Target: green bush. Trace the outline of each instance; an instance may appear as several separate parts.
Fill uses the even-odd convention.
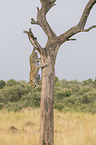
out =
[[[85,80],[81,82],[83,86],[84,85],[93,85],[93,81],[94,83],[93,79],[87,79],[89,80]]]
[[[29,94],[29,88],[25,85],[15,85],[17,86],[6,87],[1,90],[0,91],[0,101],[4,103],[7,103],[8,101],[13,102],[15,102],[21,99],[22,96],[27,94],[28,92]]]
[[[55,83],[54,102],[54,108],[58,109],[58,110],[66,112],[68,111],[83,112],[87,112],[96,113],[96,80],[89,79],[85,81],[81,82],[75,81],[77,80],[69,81],[68,81],[64,79],[60,81],[59,81],[57,77],[55,77]],[[0,89],[0,109],[2,109],[4,108],[10,111],[15,110],[13,111],[18,111],[23,108],[30,107],[40,107],[41,89],[41,83],[39,83],[35,89],[28,83],[24,81],[20,81],[18,82],[12,79],[6,82],[5,82],[2,89]],[[1,84],[2,86],[2,83]]]
[[[88,95],[89,94],[84,94],[80,99],[81,103],[85,104],[90,103],[90,99]]]
[[[19,83],[13,79],[11,79],[7,81],[6,84],[8,86],[13,86]]]
[[[0,81],[0,89],[4,88],[6,84],[5,81],[1,80]]]
[[[56,82],[60,81],[59,80],[57,76],[55,76],[55,85],[56,83]]]
[[[81,86],[80,90],[76,93],[81,96],[83,95],[83,94],[88,92],[92,90],[92,87],[91,87],[87,85],[85,86]]]
[[[56,103],[54,104],[54,108],[60,111],[64,108],[64,104],[63,104],[59,102],[60,103]]]

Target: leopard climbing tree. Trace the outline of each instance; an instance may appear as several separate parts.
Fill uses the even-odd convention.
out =
[[[38,39],[36,39],[31,30],[30,28],[29,31],[25,31],[23,32],[27,33],[29,39],[34,48],[38,51],[41,57],[42,65],[42,82],[41,101],[41,107],[40,105],[41,111],[41,115],[40,134],[40,145],[54,145],[54,126],[53,107],[54,87],[55,83],[55,64],[56,58],[59,48],[64,42],[69,41],[73,41],[77,39],[75,39],[70,38],[74,35],[81,32],[87,32],[94,28],[96,28],[96,25],[90,26],[90,27],[86,29],[84,28],[87,21],[87,19],[93,6],[96,4],[96,0],[89,0],[84,9],[81,17],[78,23],[65,32],[58,36],[57,36],[48,23],[47,18],[46,20],[46,15],[51,8],[55,5],[55,1],[57,0],[40,0],[41,4],[41,9],[37,8],[38,13],[37,14],[37,20],[31,19],[31,24],[39,25],[43,30],[47,36],[48,37],[47,42],[44,48],[42,48],[38,41]]]

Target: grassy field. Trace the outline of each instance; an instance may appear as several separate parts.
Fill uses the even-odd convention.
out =
[[[0,145],[38,145],[40,132],[40,110],[38,109],[27,109],[29,108],[16,112],[12,112],[0,111]],[[96,145],[96,116],[95,114],[93,115],[89,113],[62,113],[56,110],[54,111],[55,127],[55,145]]]

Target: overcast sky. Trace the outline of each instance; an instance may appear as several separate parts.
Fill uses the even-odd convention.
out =
[[[29,56],[31,52],[33,47],[29,41],[26,34],[23,33],[24,30],[29,30],[27,29],[32,28],[32,30],[37,38],[42,47],[44,47],[48,38],[46,36],[40,27],[35,25],[31,25],[30,22],[31,18],[32,18],[36,19],[37,9],[36,10],[37,5],[40,9],[40,4],[39,0],[0,0],[0,80],[2,80],[2,79],[6,81],[10,79],[21,80],[29,80],[29,73],[30,69],[29,60]],[[90,78],[95,78],[96,76],[96,29],[92,29],[90,32],[86,33],[80,33],[72,37],[77,39],[77,41],[72,42],[72,41],[64,43],[60,48],[57,56],[55,69],[56,71],[56,75],[59,79],[63,79],[72,80],[76,79],[80,81]],[[58,36],[59,35],[78,23],[84,8],[88,0],[57,0],[56,2],[56,6],[55,6],[49,11],[47,15],[47,19],[52,28],[55,32]],[[91,12],[87,22],[86,27],[87,28],[92,25],[96,24],[96,6],[94,6]]]

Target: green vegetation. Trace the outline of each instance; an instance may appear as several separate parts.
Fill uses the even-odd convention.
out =
[[[0,88],[1,90],[4,86],[5,87],[6,84],[5,81],[1,80],[0,83]]]
[[[90,79],[80,82],[76,80],[70,81],[68,81],[64,79],[59,81],[59,80],[56,76],[55,79],[55,87],[54,104],[54,108],[60,111],[67,112],[90,112],[95,115],[96,111],[96,79],[94,80]],[[12,79],[6,82],[2,80],[0,82],[0,109],[6,109],[9,111],[17,111],[27,107],[35,107],[39,108],[40,106],[40,101],[41,87],[41,83],[37,85],[37,88],[35,89],[32,88],[30,84],[24,81],[18,81],[18,82]]]

